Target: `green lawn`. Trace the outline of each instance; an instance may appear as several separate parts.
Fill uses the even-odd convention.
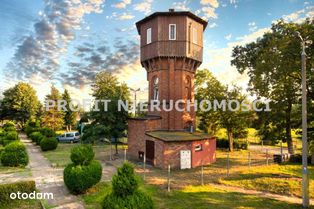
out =
[[[13,201],[9,204],[4,205],[0,205],[0,209],[30,209],[40,209],[42,208],[40,202],[41,201],[35,200],[15,200],[17,201]]]
[[[71,162],[70,157],[71,149],[76,146],[80,145],[80,143],[68,144],[70,143],[59,143],[57,149],[55,150],[43,152],[43,154],[54,166],[59,167],[64,167]],[[93,145],[93,147],[95,154],[95,158],[98,160],[103,160],[108,159],[109,161],[110,149],[110,145],[102,143],[101,144]],[[112,152],[114,155],[115,149],[114,144],[112,147]],[[118,149],[122,149],[122,145],[118,145]]]
[[[220,209],[286,209],[301,209],[301,206],[278,201],[265,198],[261,198],[253,195],[249,195],[217,189],[215,189],[209,186],[189,186],[184,188],[184,189],[173,191],[169,193],[158,187],[150,185],[142,185],[141,189],[152,196],[156,209],[190,209],[194,208],[201,209],[207,209],[211,208]],[[111,190],[110,184],[106,183],[100,183],[89,191],[88,193],[82,196],[87,209],[101,209],[101,203],[103,199]]]
[[[218,181],[219,183],[233,186],[242,187],[248,189],[270,192],[278,194],[289,195],[301,197],[301,188],[302,182],[301,169],[301,165],[294,165],[288,164],[286,165],[279,165],[263,166],[255,167],[254,170],[243,170],[236,173],[229,177],[220,178]],[[310,196],[314,199],[314,166],[309,166],[310,178]]]

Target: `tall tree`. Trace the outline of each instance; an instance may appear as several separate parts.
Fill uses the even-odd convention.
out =
[[[118,100],[125,102],[130,100],[130,94],[129,89],[125,83],[119,83],[117,77],[107,72],[100,72],[96,77],[94,84],[92,85],[93,91],[93,95],[96,100],[111,100],[107,104],[107,110],[105,107],[105,102],[98,102],[98,108],[99,110],[91,112],[91,117],[93,121],[93,124],[102,125],[103,127],[103,133],[109,138],[113,138],[116,140],[124,135],[127,128],[128,110],[122,109],[124,108],[119,109]]]
[[[71,110],[70,103],[71,105],[72,100],[68,91],[65,89],[63,94],[62,95],[62,101],[63,99],[66,103],[64,113],[64,124],[66,127],[67,132],[72,130],[72,126],[76,125],[76,118],[77,114],[76,112]]]
[[[40,104],[37,97],[36,92],[31,85],[27,84],[28,83],[19,82],[19,83],[3,92],[4,97],[2,101],[1,108],[1,117],[5,119],[9,119],[18,121],[22,126],[22,127],[25,125],[26,121],[36,116],[37,111],[38,113],[39,104]]]
[[[58,107],[58,101],[62,99],[62,97],[58,89],[53,86],[52,85],[50,94],[46,95],[45,100],[45,105],[43,114],[42,118],[42,122],[43,126],[50,128],[56,131],[57,130],[61,130],[64,126],[64,114],[59,107],[59,110]],[[52,105],[53,103],[54,101],[54,105]]]
[[[249,86],[249,90],[260,97],[266,98],[271,100],[273,104],[271,108],[273,110],[268,114],[272,115],[265,122],[264,126],[273,127],[272,131],[279,131],[284,134],[283,140],[287,142],[289,153],[294,154],[294,148],[291,134],[292,126],[292,116],[294,105],[300,103],[301,83],[300,41],[295,32],[300,31],[305,38],[308,35],[314,37],[313,29],[314,31],[313,20],[306,20],[303,24],[287,23],[281,20],[271,26],[271,31],[267,33],[261,38],[244,46],[236,46],[233,51],[231,64],[237,67],[238,70],[241,74],[247,72],[250,78]],[[311,85],[308,89],[308,95],[314,95]],[[308,75],[310,79],[309,83],[313,83],[313,76],[309,71]],[[314,64],[312,59],[307,64],[308,69]],[[307,51],[309,55],[313,55],[313,46],[312,49]],[[301,114],[299,120],[301,123]]]
[[[246,96],[241,93],[241,89],[235,86],[230,88],[221,84],[209,71],[205,69],[206,70],[199,70],[196,75],[195,88],[196,86],[196,98],[199,103],[203,100],[207,100],[211,102],[211,106],[210,110],[202,111],[200,107],[197,112],[197,115],[200,121],[199,128],[209,133],[214,134],[220,128],[225,128],[227,131],[227,135],[229,143],[229,150],[233,152],[233,145],[234,137],[244,132],[248,126],[252,116],[252,112],[241,108],[237,109],[235,105],[238,105],[234,102],[231,106],[232,110],[228,108],[228,102],[232,100],[236,100],[241,103],[246,100]],[[215,100],[219,103],[226,101],[226,108],[218,108],[215,110],[213,106]],[[206,108],[209,106],[205,106],[205,110]]]

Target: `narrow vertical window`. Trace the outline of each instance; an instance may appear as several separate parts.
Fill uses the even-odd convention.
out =
[[[158,84],[159,82],[158,77],[154,77],[153,82],[153,100],[158,100],[159,98],[159,93]]]
[[[193,43],[196,44],[197,44],[197,29],[195,28],[193,28]]]
[[[152,41],[152,30],[153,29],[149,28],[147,30],[147,39],[145,40],[147,40],[146,44],[150,44]]]
[[[169,40],[176,40],[176,24],[169,24]]]

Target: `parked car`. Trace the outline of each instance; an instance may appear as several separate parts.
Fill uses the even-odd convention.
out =
[[[80,138],[80,136],[79,132],[67,132],[55,138],[59,141],[57,142],[71,142],[69,143],[79,142]]]

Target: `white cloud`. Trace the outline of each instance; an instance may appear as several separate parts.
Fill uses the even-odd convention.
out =
[[[201,10],[203,14],[203,18],[208,20],[208,19],[212,18],[216,19],[218,17],[216,13],[215,14],[215,9],[212,7],[203,7]]]
[[[118,15],[117,19],[120,20],[129,20],[134,18],[134,16],[128,13],[123,13],[120,15]]]
[[[229,34],[225,36],[226,41],[227,40],[230,40],[232,36],[232,34]]]
[[[211,23],[213,24],[210,24],[206,27],[210,28],[213,28],[219,26],[215,23]]]
[[[151,12],[151,8],[153,0],[145,0],[142,2],[134,5],[134,10],[141,12],[143,12],[145,14],[149,14]]]
[[[254,22],[250,22],[248,23],[249,29],[249,31],[253,32],[254,31],[257,29],[256,23]]]
[[[112,7],[114,7],[120,9],[126,8],[127,5],[131,4],[131,0],[123,0],[117,3],[112,5]]]
[[[201,0],[200,3],[200,4],[205,5],[209,5],[214,8],[218,8],[219,4],[217,0]]]
[[[188,6],[186,5],[188,5],[188,1],[186,0],[185,1],[179,2],[173,2],[173,4],[172,4],[174,9],[177,10],[188,11],[190,10]]]

